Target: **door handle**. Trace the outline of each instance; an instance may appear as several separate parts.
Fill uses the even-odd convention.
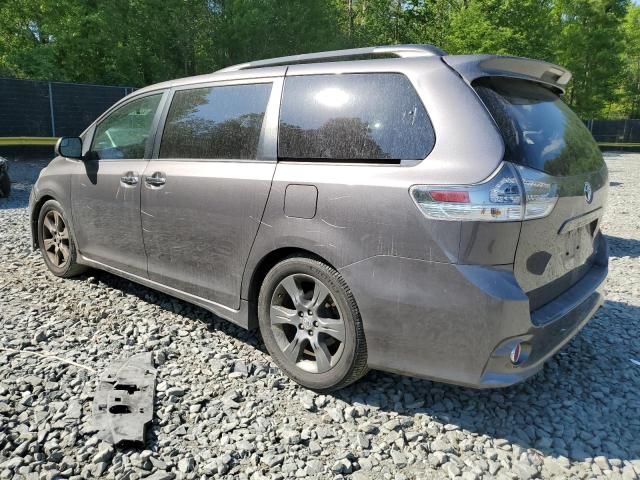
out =
[[[130,171],[130,172],[125,173],[121,178],[121,182],[128,185],[135,185],[138,183],[139,179],[138,175],[135,173]]]
[[[166,177],[164,173],[160,172],[155,172],[150,176],[146,176],[145,179],[145,183],[150,186],[154,187],[158,187],[163,186],[166,182]]]

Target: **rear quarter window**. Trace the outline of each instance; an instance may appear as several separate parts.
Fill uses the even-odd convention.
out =
[[[285,82],[279,125],[279,158],[284,159],[397,163],[402,160],[422,160],[430,153],[435,141],[435,135],[425,108],[409,80],[401,73],[314,75],[288,77]]]
[[[484,78],[474,83],[474,87],[497,124],[505,143],[505,160],[543,171],[551,175],[560,176],[569,176],[600,170],[604,164],[603,157],[592,135],[578,116],[561,100],[559,96],[544,86],[528,81],[510,78]]]

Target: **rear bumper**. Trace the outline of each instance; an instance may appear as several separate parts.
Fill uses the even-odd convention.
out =
[[[510,266],[489,267],[472,265],[457,265],[386,256],[376,256],[340,269],[352,290],[360,309],[363,320],[371,368],[389,371],[477,388],[502,387],[522,381],[540,370],[544,362],[564,345],[587,323],[603,302],[602,286],[608,271],[607,248],[603,242],[592,268],[579,282],[554,300],[533,312],[529,311],[529,299],[516,281]],[[515,367],[510,360],[510,352],[516,342],[521,342],[525,353],[519,365]]]
[[[595,264],[583,279],[555,300],[531,313],[533,325],[526,334],[505,340],[496,347],[488,361],[477,387],[496,387],[507,386],[523,380],[539,371],[545,361],[563,347],[588,321],[603,303],[604,297],[602,290],[603,283],[607,275],[607,266]],[[512,348],[518,342],[525,346],[525,351],[530,351],[526,359],[517,367],[513,366],[509,356]]]

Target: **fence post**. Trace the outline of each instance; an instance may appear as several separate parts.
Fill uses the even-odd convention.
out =
[[[624,144],[625,143],[629,142],[629,127],[628,129],[629,124],[629,120],[627,117],[624,121],[623,138],[622,140]]]
[[[52,133],[52,137],[56,137],[55,121],[55,117],[53,103],[52,85],[51,82],[48,82],[49,100],[50,111],[51,125]]]

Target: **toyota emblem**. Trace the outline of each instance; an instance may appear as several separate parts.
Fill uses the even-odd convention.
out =
[[[591,184],[589,182],[585,182],[584,185],[584,196],[586,200],[586,201],[589,205],[592,202],[593,198],[593,192]]]

